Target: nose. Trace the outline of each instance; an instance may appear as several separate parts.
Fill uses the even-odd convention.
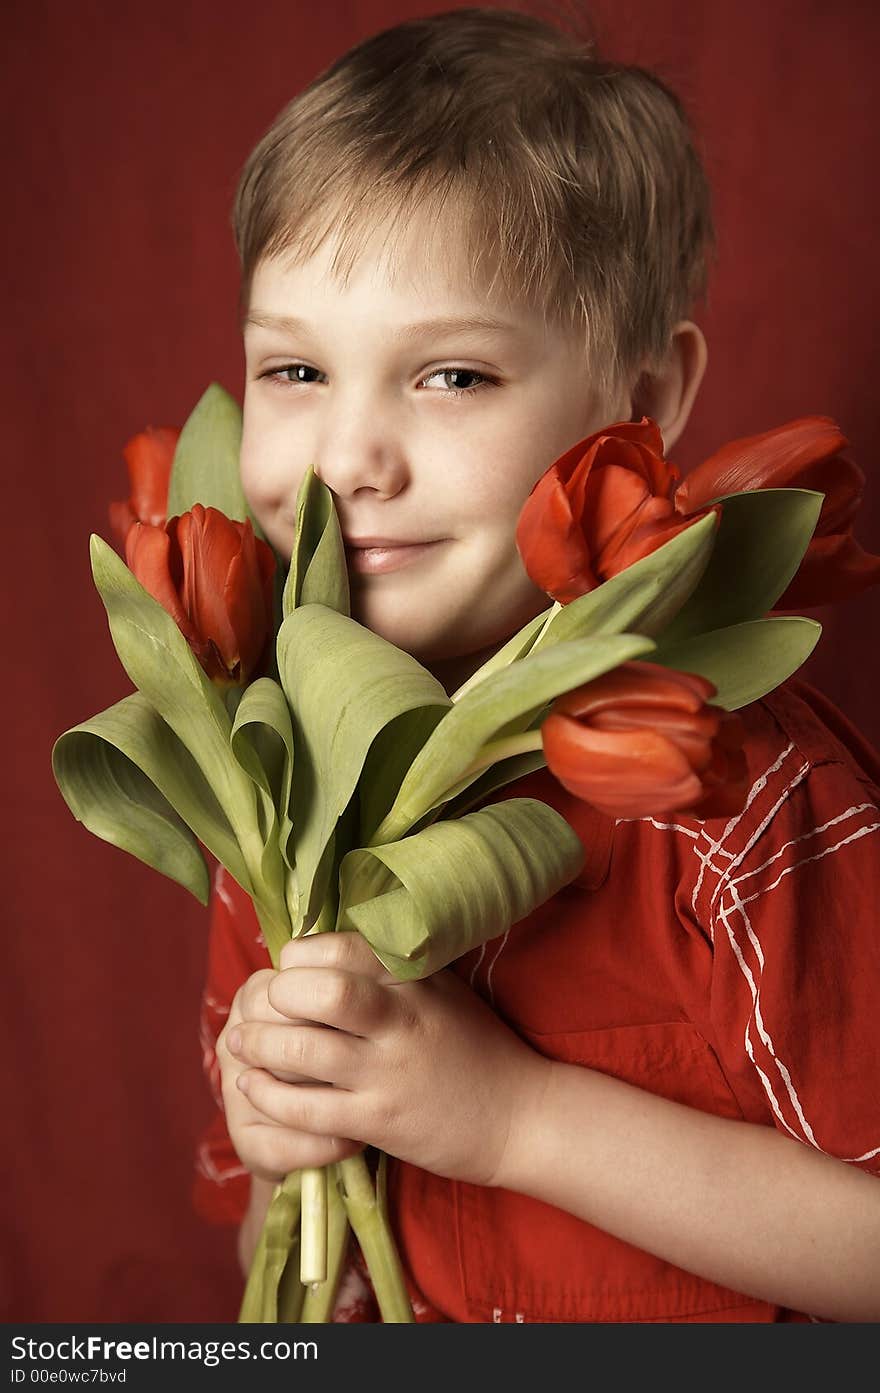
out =
[[[381,499],[391,499],[405,487],[409,474],[406,455],[399,426],[389,405],[378,405],[375,398],[350,394],[327,400],[324,419],[319,432],[313,465],[316,475],[340,498],[352,496],[362,490],[368,490]]]

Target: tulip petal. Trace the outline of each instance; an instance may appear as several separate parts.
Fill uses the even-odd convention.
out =
[[[849,443],[830,417],[804,417],[764,434],[732,442],[695,469],[675,493],[676,507],[688,514],[708,498],[736,490],[794,486],[822,493],[824,498],[815,531],[799,570],[777,606],[783,608],[810,607],[845,599],[880,581],[880,559],[863,550],[851,537],[850,529],[861,502],[865,474],[854,461],[840,455]],[[822,538],[835,537],[837,545],[822,546]]]
[[[664,633],[700,582],[713,552],[716,529],[716,516],[710,512],[644,557],[591,591],[551,613],[545,629],[535,645],[536,649],[567,639],[625,632],[640,633],[651,637]]]
[[[600,559],[599,568],[603,577],[611,578],[650,555],[696,522],[709,515],[705,513],[681,521],[666,508],[646,508],[648,519],[644,524],[640,522],[626,535],[621,535],[619,545]],[[656,504],[662,500],[653,500]]]
[[[823,458],[805,466],[797,474],[797,487],[822,493],[824,497],[816,528],[816,535],[840,531],[851,525],[860,507],[865,483],[864,471],[851,459],[841,455]]]
[[[651,494],[639,468],[642,456],[636,451],[627,452],[634,462],[634,467],[625,467],[619,450],[615,452],[618,462],[594,470],[589,497],[582,501],[578,513],[582,520],[582,526],[590,539],[598,567],[604,571],[606,552],[613,552],[617,539],[628,532],[632,525],[632,520],[650,499]],[[672,511],[672,505],[666,502],[667,513]]]
[[[682,522],[673,509],[671,494],[680,474],[663,456],[663,440],[656,423],[645,417],[641,422],[617,423],[574,445],[545,472],[526,501],[517,527],[517,542],[529,577],[562,605],[570,604],[625,568],[658,549],[682,530]]]
[[[664,449],[662,435],[656,423],[650,418],[643,416],[639,422],[624,421],[610,424],[577,443],[555,461],[553,466],[564,482],[568,481],[579,460],[592,451],[603,449],[606,441],[623,443],[624,447],[631,445],[639,447],[656,457],[662,457]]]
[[[651,730],[671,741],[685,756],[693,771],[703,774],[712,764],[712,744],[720,723],[720,714],[707,707],[695,712],[687,713],[665,710],[655,711],[650,720]],[[623,705],[620,708],[597,714],[590,722],[591,729],[608,733],[632,731],[646,727],[644,710]]]
[[[781,610],[798,610],[846,600],[880,582],[880,557],[865,551],[852,535],[848,533],[816,538],[810,545],[798,571],[775,607]]]
[[[267,551],[274,567],[274,559],[268,546],[255,538],[249,523],[237,525],[241,528],[239,550],[233,557],[229,567],[224,589],[225,608],[238,643],[239,665],[237,680],[245,685],[257,670],[269,639],[272,619],[271,608],[267,610],[265,586],[258,553],[261,549]]]
[[[537,483],[521,511],[516,530],[516,542],[526,570],[533,582],[548,594],[565,603],[593,589],[597,583],[580,527],[573,517],[565,490],[557,473],[551,468]]]
[[[198,638],[172,579],[170,563],[171,540],[164,528],[135,521],[126,538],[126,564],[143,587],[166,611],[174,620],[189,643],[193,644]]]
[[[703,792],[700,780],[685,757],[672,742],[654,731],[645,729],[624,733],[610,733],[593,730],[565,716],[551,715],[542,725],[542,741],[547,764],[553,774],[567,790],[609,816],[636,817],[685,809],[699,801]]]
[[[215,674],[230,679],[237,670],[240,659],[239,640],[227,610],[225,592],[230,567],[240,548],[240,535],[237,525],[217,510],[196,504],[191,511],[191,529],[187,546],[180,546],[184,572],[183,599],[194,626],[203,639],[214,645],[222,671]]]
[[[130,439],[123,449],[131,486],[131,505],[138,520],[162,527],[166,521],[168,493],[174,455],[180,431],[174,428],[148,428]]]
[[[622,704],[634,709],[640,709],[652,717],[661,711],[672,709],[694,713],[715,694],[715,686],[697,674],[673,671],[645,661],[631,660],[618,666],[559,698],[554,704],[554,712],[574,717],[591,719]]]
[[[582,459],[603,446],[606,440],[629,442],[643,447],[653,455],[663,456],[663,440],[659,428],[651,418],[643,417],[639,422],[625,421],[610,424],[573,445],[551,465],[564,483],[568,483]]]
[[[675,491],[675,506],[679,512],[689,514],[724,495],[753,489],[796,485],[807,488],[815,486],[802,481],[803,471],[817,462],[832,458],[849,444],[831,417],[811,416],[796,419],[772,430],[729,442],[691,471]]]

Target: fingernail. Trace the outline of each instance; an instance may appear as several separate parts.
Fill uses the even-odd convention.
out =
[[[239,1029],[235,1028],[229,1032],[227,1039],[227,1045],[230,1052],[237,1054],[241,1048],[241,1034]]]

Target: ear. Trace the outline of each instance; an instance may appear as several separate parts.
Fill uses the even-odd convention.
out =
[[[685,428],[707,366],[708,352],[706,340],[700,328],[691,320],[681,320],[674,326],[665,358],[659,368],[642,372],[632,391],[632,419],[637,420],[644,415],[656,421],[662,433],[666,454],[674,447]]]

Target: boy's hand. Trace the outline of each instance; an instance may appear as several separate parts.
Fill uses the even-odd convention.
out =
[[[242,990],[241,1009],[231,1017],[223,1036],[224,1054],[238,1065],[224,1067],[224,1096],[236,1119],[233,1141],[245,1164],[253,1168],[238,1146],[237,1134],[251,1156],[279,1171],[341,1159],[368,1144],[443,1176],[490,1186],[500,1172],[509,1140],[522,1135],[546,1081],[548,1062],[526,1045],[454,973],[442,972],[427,980],[401,984],[382,967],[365,941],[357,933],[327,933],[291,941],[281,952],[281,971],[257,973]],[[298,1078],[322,1082],[309,1084],[285,1081]],[[358,1139],[335,1144],[331,1138]]]
[[[281,1124],[255,1107],[237,1086],[237,1081],[247,1067],[228,1048],[229,1035],[236,1029],[258,1030],[268,1025],[284,1029],[292,1027],[291,1019],[277,1011],[269,1001],[268,988],[278,975],[273,968],[257,971],[243,984],[234,997],[227,1022],[217,1041],[216,1052],[219,1065],[226,1122],[233,1145],[243,1165],[254,1175],[274,1183],[293,1170],[321,1166],[353,1156],[362,1149],[362,1143],[336,1137],[314,1135]],[[302,1076],[276,1069],[276,1077],[288,1087],[298,1083],[307,1084]]]

